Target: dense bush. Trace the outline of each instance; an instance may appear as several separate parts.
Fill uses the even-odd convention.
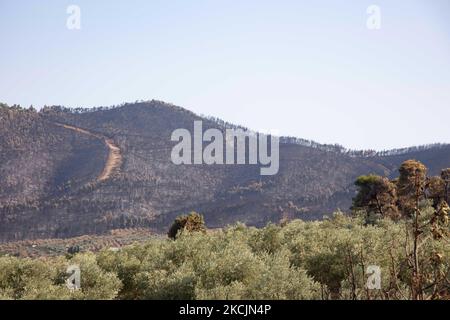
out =
[[[104,250],[98,253],[79,253],[73,256],[32,260],[7,257],[0,257],[0,298],[5,299],[407,299],[411,298],[411,269],[408,265],[409,256],[405,255],[411,246],[412,237],[408,236],[409,220],[394,222],[389,219],[379,219],[373,224],[367,224],[363,216],[348,217],[338,213],[330,219],[318,222],[291,221],[283,226],[270,224],[264,228],[258,229],[239,224],[220,230],[205,232],[183,232],[174,240],[159,238],[150,239],[144,243],[127,246],[119,250]],[[449,298],[448,276],[450,271],[450,247],[447,240],[430,237],[422,245],[419,257],[424,284],[424,298],[442,299]],[[81,270],[81,290],[70,291],[64,284],[67,265],[78,264]],[[381,290],[370,290],[365,287],[368,276],[366,272],[369,264],[381,267]],[[434,207],[424,202],[422,210],[424,217],[435,213]]]
[[[69,260],[62,257],[42,260],[22,259],[14,257],[0,257],[0,295],[0,299],[112,299],[116,297],[121,287],[121,282],[116,275],[101,269],[97,263],[95,254],[90,253],[78,254]],[[66,273],[67,267],[71,265],[76,265],[80,267],[81,271],[81,290],[71,290],[66,286],[65,282],[68,277]]]
[[[203,232],[206,230],[203,216],[195,212],[191,212],[190,214],[186,215],[182,215],[176,218],[169,230],[168,233],[169,238],[175,239],[181,231],[186,230],[190,232],[199,231]]]

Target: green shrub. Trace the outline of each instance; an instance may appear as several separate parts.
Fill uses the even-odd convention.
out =
[[[177,217],[172,225],[169,230],[168,234],[169,238],[175,239],[179,233],[184,230],[191,232],[196,232],[200,231],[203,232],[206,230],[203,216],[195,212],[192,212],[188,215],[184,215]]]
[[[309,222],[294,220],[282,227],[270,224],[264,228],[258,229],[239,224],[214,232],[178,232],[177,240],[153,238],[144,243],[126,246],[117,251],[104,250],[98,253],[79,253],[70,258],[24,259],[5,256],[0,258],[0,299],[410,299],[412,273],[404,250],[411,247],[410,220],[394,222],[390,219],[380,219],[373,225],[367,225],[362,217],[348,217],[338,212],[328,220]],[[432,237],[431,224],[425,232],[430,235],[422,244],[419,259],[424,280],[426,296],[441,300],[449,296],[445,285],[445,277],[450,273],[450,249],[447,242],[438,237]],[[66,270],[69,265],[79,265],[81,272],[81,290],[71,291],[65,286]],[[371,265],[379,266],[381,270],[381,289],[366,290],[366,268]],[[429,202],[423,202],[421,224],[435,216],[441,219]],[[448,225],[443,224],[441,232],[444,237],[448,229]]]

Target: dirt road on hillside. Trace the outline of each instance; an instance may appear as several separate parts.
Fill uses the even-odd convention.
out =
[[[113,140],[101,135],[88,131],[88,130],[65,124],[55,123],[58,126],[71,130],[75,131],[81,134],[89,135],[102,141],[106,145],[109,150],[108,158],[101,173],[96,179],[97,182],[100,182],[109,179],[115,171],[116,172],[120,167],[122,162],[122,156],[120,148],[115,144]]]

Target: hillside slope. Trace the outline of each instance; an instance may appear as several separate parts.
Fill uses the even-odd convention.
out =
[[[412,158],[422,161],[435,176],[442,168],[450,166],[450,145],[442,145],[426,148],[417,148],[385,155],[364,156],[358,153],[348,153],[335,146],[325,146],[284,138],[280,145],[280,170],[276,176],[260,176],[259,165],[173,165],[169,155],[175,143],[170,140],[171,132],[178,128],[192,129],[194,120],[203,120],[203,129],[214,128],[225,129],[229,124],[215,120],[202,118],[182,108],[156,101],[152,101],[92,110],[68,110],[59,107],[45,108],[39,112],[0,106],[0,241],[45,238],[63,238],[89,234],[102,234],[114,229],[143,227],[164,233],[175,216],[193,210],[203,213],[209,227],[219,227],[239,220],[251,225],[263,225],[270,221],[279,221],[282,217],[316,219],[338,208],[347,210],[354,194],[353,181],[361,174],[373,173],[393,177],[400,163],[406,159]]]

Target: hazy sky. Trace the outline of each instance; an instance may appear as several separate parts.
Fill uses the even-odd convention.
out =
[[[73,107],[106,106],[143,99],[158,99],[185,107],[197,113],[216,116],[258,130],[274,129],[285,135],[291,135],[326,143],[339,143],[349,148],[382,149],[437,142],[450,142],[450,0],[342,1],[265,1],[261,0],[159,1],[118,0],[110,1],[88,0],[57,1],[53,0],[0,0],[0,101],[38,107],[55,104]],[[70,30],[66,27],[67,7],[73,3],[81,8],[81,30]],[[381,30],[367,29],[367,6],[377,4],[381,10]]]

